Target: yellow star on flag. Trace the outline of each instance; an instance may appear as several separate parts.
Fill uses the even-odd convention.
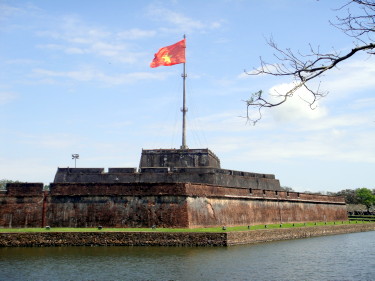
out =
[[[153,60],[149,66],[153,68],[161,66],[169,66],[177,64],[185,63],[186,59],[185,57],[186,39],[184,39],[172,45],[160,48],[157,53],[156,52]]]
[[[171,63],[171,59],[172,55],[171,57],[168,53],[166,54],[161,58],[163,59],[165,63]]]

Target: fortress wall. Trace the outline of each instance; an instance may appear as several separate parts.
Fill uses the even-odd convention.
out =
[[[51,196],[48,203],[47,218],[48,225],[55,227],[96,227],[100,226],[109,227],[151,227],[156,224],[159,227],[188,227],[186,201],[184,197],[174,196],[124,196],[120,195],[114,196],[101,195],[79,196]]]
[[[185,183],[173,183],[175,184],[167,183],[84,183],[86,184],[78,183],[51,183],[50,188],[50,194],[52,197],[57,196],[63,196],[82,195],[86,196],[93,195],[106,195],[111,196],[124,195],[131,196],[154,195],[164,195],[185,194]]]
[[[7,187],[7,191],[0,194],[0,227],[42,227],[47,225],[65,227],[96,227],[100,225],[108,227],[150,227],[155,224],[161,227],[187,227],[187,209],[185,196],[176,196],[176,194],[185,194],[185,184],[57,184],[51,184],[49,192],[43,192],[43,184],[32,184],[28,183],[18,184],[11,183]]]
[[[321,202],[327,202],[332,203],[345,204],[344,197],[322,195],[294,192],[290,192],[275,190],[255,189],[249,188],[245,188],[227,187],[211,185],[201,184],[194,184],[186,183],[186,189],[187,195],[192,196],[207,196],[211,197],[220,196],[244,196],[249,199],[251,198],[256,199],[260,199],[281,200]]]
[[[187,186],[190,227],[216,226],[224,225],[228,226],[264,224],[295,222],[322,221],[347,220],[347,212],[344,198],[340,197],[271,190],[232,188],[213,186],[209,186],[198,184],[188,184]]]
[[[104,184],[92,183],[90,184],[51,184],[50,195],[48,199],[47,221],[50,226],[75,227],[96,227],[100,225],[108,227],[150,227],[154,225],[161,227],[187,227],[187,209],[185,197],[177,194],[185,194],[185,184],[168,184],[134,183]]]
[[[39,227],[49,225],[55,227],[96,227],[100,225],[104,227],[150,227],[154,225],[161,227],[197,227],[263,224],[286,222],[292,222],[346,220],[347,216],[345,201],[340,197],[324,196],[282,191],[224,187],[212,185],[183,183],[93,183],[89,184],[69,183],[52,183],[49,192],[42,192],[43,184],[9,184],[7,192],[0,194],[0,227]]]
[[[42,227],[43,223],[43,213],[45,210],[45,201],[46,195],[43,189],[43,183],[14,183],[10,184],[7,184],[7,191],[0,193],[0,227]]]
[[[267,199],[258,200],[243,198],[232,198],[188,197],[188,207],[190,227],[229,226],[268,224],[300,222],[323,221],[330,221],[347,220],[347,214],[346,205],[326,203],[282,201],[267,200]]]

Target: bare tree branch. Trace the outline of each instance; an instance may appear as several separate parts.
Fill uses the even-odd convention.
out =
[[[252,94],[250,98],[245,101],[247,106],[247,113],[246,118],[255,125],[262,117],[261,113],[263,108],[269,108],[278,106],[284,103],[298,90],[302,88],[306,89],[311,95],[311,101],[304,99],[311,109],[316,108],[316,102],[323,97],[327,95],[327,92],[321,91],[320,86],[316,89],[309,88],[309,82],[324,75],[324,73],[334,68],[340,63],[349,59],[357,53],[362,52],[366,52],[371,55],[374,55],[375,44],[373,39],[375,28],[375,0],[350,0],[336,10],[347,9],[347,17],[336,17],[337,23],[330,23],[347,35],[356,39],[355,47],[345,53],[338,52],[334,50],[329,53],[322,53],[319,48],[314,49],[310,44],[310,52],[306,54],[293,51],[289,48],[285,49],[280,49],[272,37],[267,41],[268,45],[274,50],[274,56],[279,63],[273,64],[266,63],[260,56],[260,67],[249,72],[245,70],[245,73],[249,75],[256,75],[265,74],[273,76],[285,76],[293,78],[293,86],[288,90],[282,93],[277,94],[278,101],[273,101],[274,95],[270,97],[264,95],[262,90]],[[356,9],[357,14],[352,14],[350,9],[352,5],[359,9],[360,15]],[[255,110],[257,117],[252,117],[251,112]]]

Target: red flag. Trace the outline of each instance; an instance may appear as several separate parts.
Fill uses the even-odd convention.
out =
[[[154,58],[150,65],[151,69],[162,65],[165,66],[169,66],[186,62],[185,56],[186,40],[187,39],[184,39],[172,45],[168,46],[162,48],[156,53]]]

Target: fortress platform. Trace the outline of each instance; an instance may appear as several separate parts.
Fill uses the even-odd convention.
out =
[[[47,225],[54,227],[169,227],[186,228],[284,223],[330,221],[347,220],[347,212],[344,198],[340,197],[282,191],[279,182],[274,175],[253,173],[221,169],[219,158],[208,149],[158,149],[156,150],[143,150],[139,168],[110,168],[107,173],[101,168],[58,168],[54,181],[47,190],[43,190],[43,183],[8,183],[5,191],[0,192],[0,227],[43,227]]]

